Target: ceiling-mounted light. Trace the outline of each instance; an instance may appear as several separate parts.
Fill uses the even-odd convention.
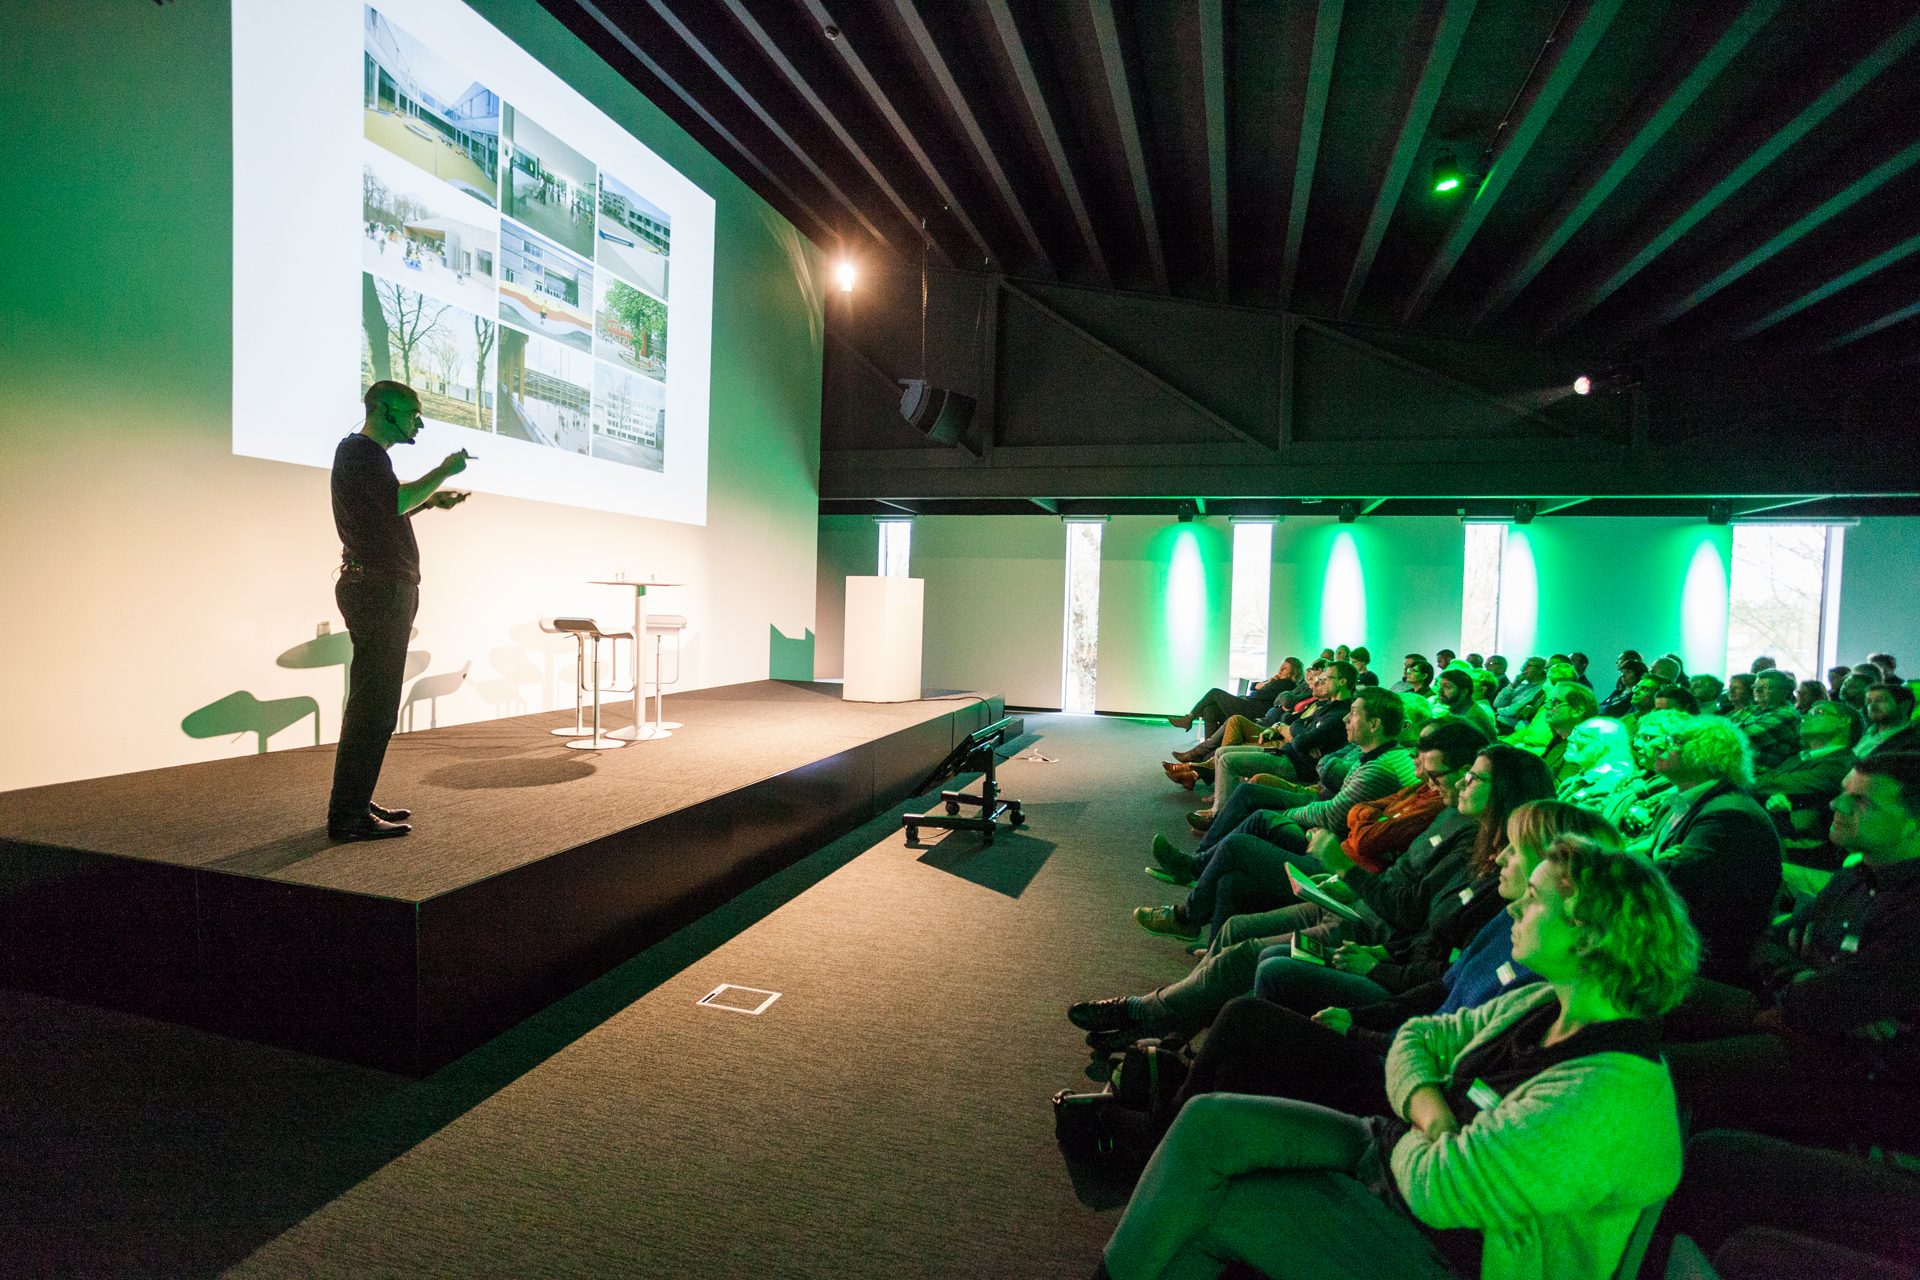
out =
[[[841,291],[847,293],[852,291],[856,276],[855,268],[851,262],[843,261],[837,266],[836,275]]]
[[[1338,518],[1339,523],[1346,524],[1356,523],[1361,513],[1361,503],[1349,501],[1340,505]]]
[[[1450,151],[1440,152],[1434,161],[1432,171],[1433,189],[1436,194],[1448,193],[1460,188],[1466,176],[1455,154]]]
[[[1582,374],[1573,381],[1572,388],[1575,394],[1585,396],[1591,394],[1594,388],[1594,381],[1590,376]]]
[[[1526,525],[1531,523],[1535,515],[1535,504],[1530,501],[1518,501],[1513,504],[1512,515],[1512,523],[1519,525]]]

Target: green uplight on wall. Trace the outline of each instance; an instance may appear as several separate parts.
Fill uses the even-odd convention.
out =
[[[1731,539],[1725,526],[1704,528],[1689,560],[1682,591],[1681,608],[1681,654],[1690,672],[1713,672],[1724,676],[1730,597],[1728,560],[1721,543]]]
[[[1519,526],[1509,526],[1501,556],[1498,640],[1501,650],[1515,669],[1524,658],[1534,653],[1538,636],[1539,583],[1534,551],[1528,530]]]
[[[1342,528],[1333,536],[1324,574],[1320,605],[1320,645],[1324,648],[1341,644],[1358,645],[1367,643],[1368,618],[1366,584],[1358,543],[1353,530]]]
[[[1171,675],[1180,685],[1192,680],[1205,680],[1206,641],[1211,620],[1205,568],[1197,536],[1191,527],[1182,526],[1175,532],[1167,563],[1167,584],[1164,597],[1166,642]]]

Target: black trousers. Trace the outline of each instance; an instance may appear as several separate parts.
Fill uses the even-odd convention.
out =
[[[1287,1097],[1362,1116],[1390,1114],[1382,1060],[1347,1037],[1323,1027],[1295,1011],[1251,995],[1233,999],[1221,1010],[1196,1056],[1192,1070],[1167,1118],[1168,1122],[1189,1097],[1206,1092],[1228,1092]]]
[[[1231,715],[1242,715],[1257,721],[1271,708],[1272,700],[1263,702],[1233,694],[1217,687],[1210,690],[1198,700],[1189,714],[1202,717],[1209,736],[1216,732]]]
[[[396,576],[362,571],[342,573],[334,592],[354,648],[349,674],[349,694],[338,745],[328,819],[330,825],[357,822],[366,817],[399,711],[408,641],[418,605],[418,585]]]

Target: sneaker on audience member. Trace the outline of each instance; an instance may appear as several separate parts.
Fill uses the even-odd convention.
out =
[[[1138,907],[1133,913],[1134,921],[1149,932],[1157,935],[1187,939],[1198,938],[1201,933],[1200,927],[1185,920],[1177,907],[1172,905],[1164,905],[1157,907]]]
[[[1187,816],[1188,824],[1197,832],[1204,834],[1210,830],[1214,816],[1210,811],[1190,811]]]

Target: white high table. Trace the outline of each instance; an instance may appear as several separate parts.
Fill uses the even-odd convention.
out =
[[[632,725],[605,733],[605,737],[633,741],[671,737],[671,730],[683,726],[663,721],[664,693],[655,682],[656,711],[655,724],[645,724],[645,682],[643,674],[643,652],[646,633],[647,595],[649,588],[677,587],[685,584],[620,580],[590,580],[590,584],[634,589],[634,721]]]

